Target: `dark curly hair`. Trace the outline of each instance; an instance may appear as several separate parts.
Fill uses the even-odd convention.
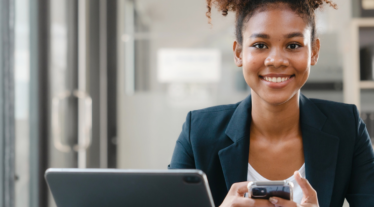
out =
[[[311,35],[311,39],[313,43],[316,37],[315,20],[315,15],[314,11],[319,8],[325,3],[336,9],[337,5],[329,0],[207,0],[207,6],[208,10],[206,14],[211,24],[211,13],[212,5],[215,5],[222,14],[222,15],[226,16],[230,10],[236,12],[236,38],[239,44],[242,45],[243,37],[242,35],[243,23],[248,20],[254,13],[258,9],[264,8],[272,4],[279,3],[283,3],[287,5],[294,11],[298,14],[308,22],[312,28]]]

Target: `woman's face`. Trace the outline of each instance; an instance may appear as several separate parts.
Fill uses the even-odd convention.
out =
[[[313,46],[311,40],[311,28],[305,20],[286,6],[282,5],[277,5],[280,7],[272,7],[265,10],[256,12],[244,25],[243,30],[243,42],[241,46],[235,41],[234,46],[235,61],[238,66],[243,68],[244,77],[247,83],[255,94],[259,96],[262,100],[272,105],[279,105],[285,103],[297,94],[299,90],[307,80],[310,72],[310,66],[316,64],[318,59],[319,45],[319,39],[315,41]]]

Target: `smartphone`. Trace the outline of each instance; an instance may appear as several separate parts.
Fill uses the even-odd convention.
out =
[[[248,188],[248,196],[254,199],[268,199],[271,197],[278,197],[289,200],[293,201],[293,183],[289,181],[283,180],[285,181],[254,181],[249,182],[247,186]]]

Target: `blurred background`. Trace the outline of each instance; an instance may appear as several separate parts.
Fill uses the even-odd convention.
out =
[[[43,177],[46,169],[51,167],[66,168],[99,168],[166,169],[171,159],[172,153],[186,116],[189,111],[216,105],[237,103],[250,94],[250,89],[244,81],[241,68],[236,67],[233,62],[232,45],[234,38],[234,16],[231,12],[226,18],[214,10],[212,16],[212,26],[205,17],[206,2],[202,0],[10,0],[3,0],[0,6],[2,12],[0,16],[3,40],[0,48],[3,63],[7,61],[4,31],[8,28],[14,48],[14,67],[8,69],[14,71],[14,89],[8,89],[13,92],[14,118],[8,119],[16,130],[11,143],[2,143],[0,151],[14,148],[14,175],[14,205],[18,207],[55,207]],[[338,10],[327,7],[317,12],[317,30],[322,45],[318,64],[312,68],[310,78],[301,90],[307,97],[357,104],[362,118],[366,123],[370,134],[374,137],[374,0],[334,0],[338,5]],[[7,168],[3,165],[0,171],[6,172]]]

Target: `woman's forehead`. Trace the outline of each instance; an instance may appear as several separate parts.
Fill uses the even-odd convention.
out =
[[[265,10],[260,10],[253,14],[249,20],[245,24],[243,28],[243,33],[250,36],[253,34],[264,33],[271,36],[274,35],[284,35],[292,33],[303,33],[310,32],[310,25],[299,15],[295,12],[290,9],[280,8],[269,8]]]

